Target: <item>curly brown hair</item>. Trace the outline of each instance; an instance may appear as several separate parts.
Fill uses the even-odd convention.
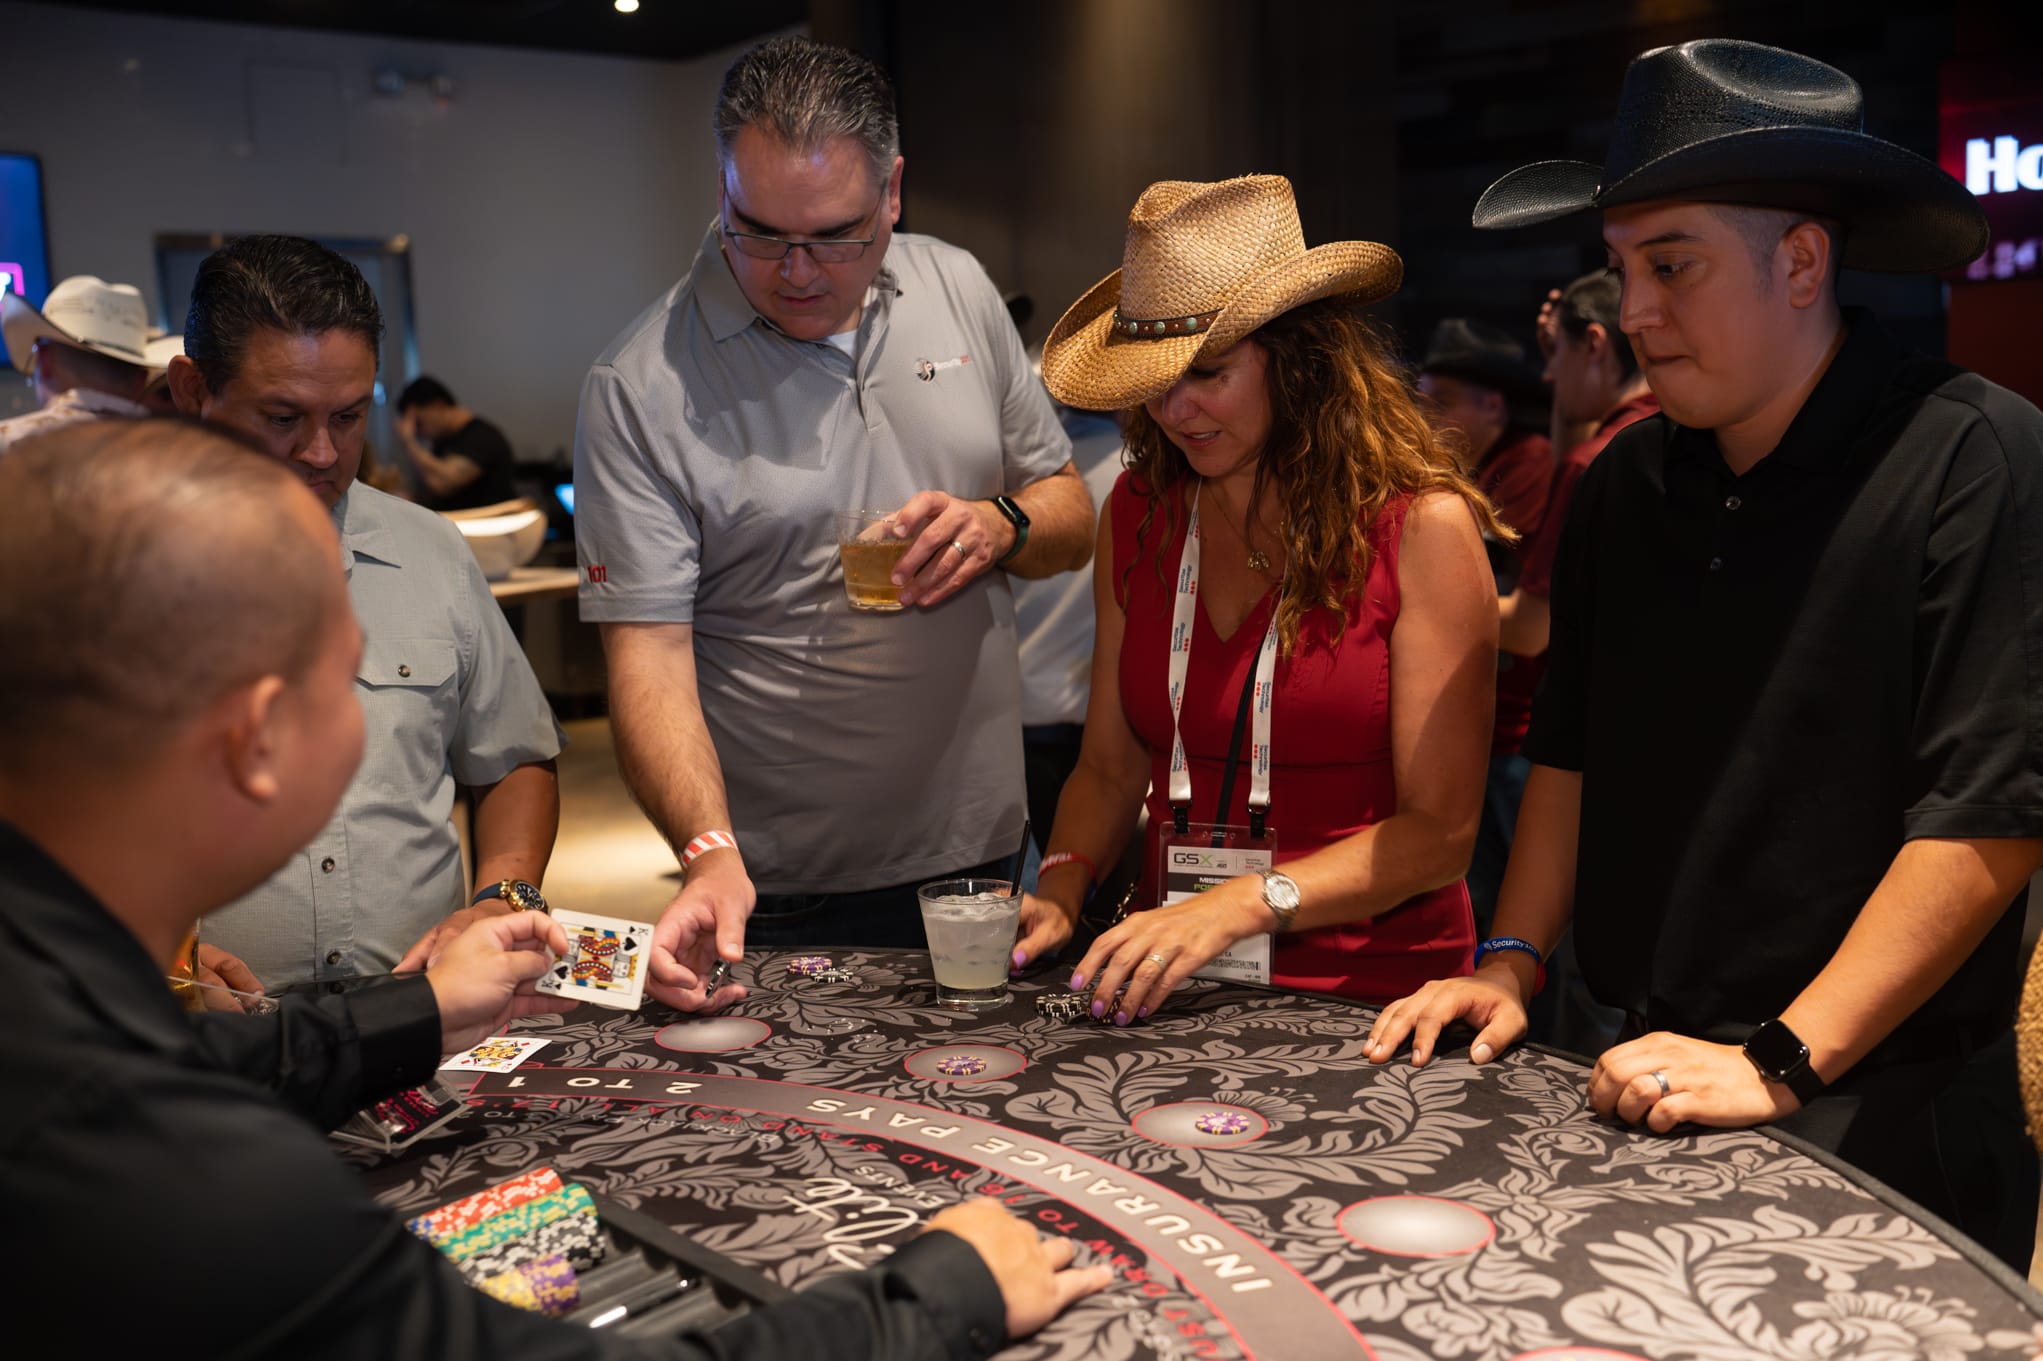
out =
[[[1278,316],[1248,336],[1265,350],[1272,425],[1255,467],[1252,507],[1273,489],[1282,508],[1288,564],[1277,613],[1281,651],[1291,655],[1308,611],[1322,607],[1333,613],[1332,639],[1337,642],[1346,622],[1345,602],[1367,577],[1371,555],[1366,532],[1387,503],[1403,494],[1445,491],[1468,503],[1483,530],[1508,544],[1517,539],[1433,432],[1362,301],[1337,297],[1309,303]],[[1173,536],[1182,487],[1193,475],[1186,458],[1143,407],[1122,413],[1127,465],[1148,494],[1136,541],[1141,545],[1162,515],[1160,546]]]

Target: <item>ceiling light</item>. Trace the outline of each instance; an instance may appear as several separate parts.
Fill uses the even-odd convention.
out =
[[[640,0],[614,0],[614,7],[618,12],[626,14],[635,13],[639,8]]]

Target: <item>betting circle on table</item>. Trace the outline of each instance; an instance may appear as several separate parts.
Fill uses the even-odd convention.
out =
[[[393,1159],[354,1152],[379,1196],[408,1218],[542,1164],[787,1288],[879,1260],[945,1205],[984,1195],[1079,1248],[1079,1260],[1112,1264],[1116,1283],[1002,1355],[1056,1361],[1258,1357],[1289,1361],[1378,1356],[1611,1361],[1628,1356],[1833,1356],[1870,1328],[1902,1350],[2029,1357],[2043,1298],[1948,1240],[1904,1203],[1757,1130],[1650,1136],[1595,1118],[1584,1100],[1585,1069],[1568,1058],[1523,1047],[1481,1067],[1450,1051],[1423,1068],[1362,1058],[1374,1012],[1339,1000],[1191,980],[1149,1021],[1125,1029],[1037,1014],[1038,983],[1017,981],[1008,1007],[976,1016],[938,1010],[925,955],[833,951],[871,992],[819,987],[763,952],[735,1016],[686,1018],[650,1001],[640,1014],[584,1009],[519,1022],[516,1033],[545,1037],[544,1062],[477,1076],[466,1117]],[[819,1022],[853,1014],[864,1024],[856,1034],[819,1033]]]

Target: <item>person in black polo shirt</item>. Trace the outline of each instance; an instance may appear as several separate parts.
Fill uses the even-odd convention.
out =
[[[492,505],[515,498],[514,457],[510,443],[498,428],[458,402],[443,382],[423,375],[410,383],[399,396],[396,431],[402,455],[416,473],[422,504],[439,511],[460,510]]]
[[[1525,751],[1534,762],[1494,928],[1472,979],[1438,982],[1384,1010],[1369,1043],[1381,1062],[1410,1034],[1415,1064],[1429,1059],[1449,1021],[1480,1026],[1471,1054],[1479,1063],[1522,1035],[1539,964],[1573,916],[1581,968],[1597,998],[1631,1013],[1626,1040],[1602,1055],[1589,1080],[1596,1109],[1648,1127],[1775,1125],[1833,1151],[1955,1223],[2019,1268],[2031,1254],[2038,1177],[2017,1094],[2011,1034],[2026,883],[2043,855],[2043,417],[2031,404],[1957,367],[1901,350],[1869,315],[1836,304],[1837,268],[1931,271],[1962,265],[1985,247],[1985,221],[1965,188],[1913,153],[1863,135],[1858,86],[1823,63],[1750,43],[1710,40],[1645,53],[1629,68],[1607,167],[1550,161],[1505,176],[1476,205],[1477,227],[1513,227],[1596,207],[1623,290],[1621,323],[1665,412],[1629,427],[1582,476],[1555,565],[1550,663]]]

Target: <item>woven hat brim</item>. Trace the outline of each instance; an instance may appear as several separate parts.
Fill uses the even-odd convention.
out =
[[[1118,411],[1138,406],[1170,389],[1203,351],[1223,351],[1273,318],[1299,306],[1328,297],[1353,295],[1372,302],[1394,293],[1402,280],[1402,260],[1390,247],[1375,242],[1337,242],[1315,247],[1258,277],[1220,313],[1205,333],[1140,340],[1121,335],[1113,328],[1113,310],[1119,299],[1121,271],[1116,270],[1088,291],[1066,311],[1043,344],[1043,378],[1052,395],[1067,406],[1091,411]]]
[[[1668,199],[1753,203],[1831,215],[1846,223],[1845,266],[1881,272],[1937,272],[1962,266],[1985,250],[1990,234],[1983,210],[1965,187],[1932,162],[1903,147],[1860,133],[1836,129],[1758,128],[1702,140],[1647,163],[1596,193],[1600,170],[1583,162],[1551,161],[1524,167],[1499,179],[1479,199],[1471,220],[1478,229],[1520,228],[1585,210]]]
[[[10,290],[0,298],[0,340],[4,342],[10,364],[21,373],[33,372],[32,356],[36,340],[47,338],[72,347],[85,350],[136,365],[146,366],[145,356],[73,336],[46,319],[40,311]]]

